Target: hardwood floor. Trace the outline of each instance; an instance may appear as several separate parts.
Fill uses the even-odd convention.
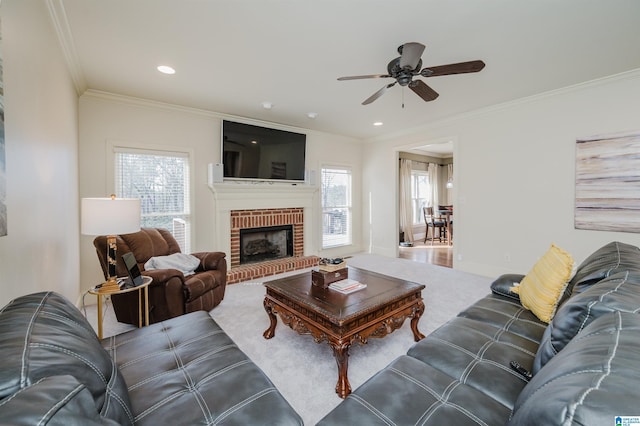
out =
[[[399,253],[399,257],[419,262],[428,263],[446,267],[452,268],[453,258],[453,247],[445,244],[437,244],[431,245],[416,241],[413,247],[404,247],[400,246]]]

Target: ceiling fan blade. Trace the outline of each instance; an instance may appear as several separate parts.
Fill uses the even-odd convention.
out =
[[[420,73],[424,77],[430,77],[446,75],[479,72],[485,67],[485,63],[479,60],[464,62],[424,68]]]
[[[361,79],[376,78],[384,78],[391,77],[390,75],[384,74],[377,74],[375,75],[368,75],[352,76],[340,77],[336,80],[342,81],[349,80]]]
[[[407,68],[413,70],[417,67],[422,55],[423,51],[425,50],[425,46],[419,43],[412,42],[410,43],[405,43],[402,47],[402,52],[399,65],[402,69]]]
[[[431,101],[436,99],[440,95],[421,80],[413,80],[408,86],[411,90],[419,96],[425,101]]]
[[[383,95],[386,91],[397,83],[398,82],[393,82],[383,87],[368,98],[364,101],[363,100],[362,105],[366,105],[371,103]]]

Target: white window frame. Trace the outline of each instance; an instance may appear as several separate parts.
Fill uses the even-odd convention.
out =
[[[185,242],[183,247],[181,244],[181,250],[186,253],[190,253],[192,250],[195,232],[195,219],[193,214],[194,208],[194,171],[193,162],[194,154],[192,149],[171,146],[142,144],[108,141],[106,145],[107,151],[107,180],[109,188],[108,193],[113,193],[118,196],[116,185],[116,154],[122,152],[134,153],[144,155],[153,155],[185,157],[189,168],[187,176],[188,180],[188,203],[187,201],[188,211],[180,215],[188,218],[187,231],[185,235]]]
[[[411,171],[411,192],[413,216],[413,225],[424,225],[424,217],[421,208],[429,206],[431,193],[430,188],[427,192],[427,197],[423,198],[419,197],[418,188],[419,188],[418,181],[419,177],[425,177],[429,186],[433,184],[429,180],[429,176],[427,171],[415,169]]]
[[[322,165],[320,173],[320,188],[321,198],[320,202],[322,211],[322,216],[320,233],[322,237],[321,242],[322,249],[329,249],[351,245],[353,240],[353,173],[351,167],[342,165],[330,165]],[[324,186],[325,182],[324,178],[325,170],[330,170],[341,171],[348,175],[348,184],[345,205],[333,205],[329,207],[325,206]],[[325,211],[329,209],[336,211],[342,210],[346,210],[346,217],[344,225],[346,229],[344,234],[340,233],[336,234],[325,233],[325,227],[331,219],[331,212]]]

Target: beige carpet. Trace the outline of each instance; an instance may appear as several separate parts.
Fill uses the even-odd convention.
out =
[[[211,312],[212,316],[237,344],[267,375],[304,420],[306,425],[313,425],[341,401],[335,392],[337,377],[337,367],[330,348],[326,343],[316,344],[310,336],[299,335],[279,321],[274,338],[267,340],[261,335],[270,325],[262,304],[265,292],[262,282],[235,284],[228,286],[224,301]],[[426,308],[419,324],[420,331],[427,335],[473,302],[489,293],[490,278],[460,272],[447,268],[405,260],[362,254],[349,259],[348,264],[357,267],[424,284],[423,296]],[[353,390],[398,356],[404,354],[414,343],[408,320],[402,328],[382,339],[370,339],[367,345],[354,345],[350,350],[348,376]],[[116,334],[131,328],[127,325],[117,323],[110,308],[105,315],[105,336]],[[87,308],[88,318],[95,324],[95,305]],[[264,282],[280,276],[263,278]]]

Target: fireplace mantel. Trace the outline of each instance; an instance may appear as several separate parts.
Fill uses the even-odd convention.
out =
[[[318,187],[305,184],[270,184],[266,183],[246,184],[238,183],[236,184],[217,184],[209,185],[210,190],[213,192],[216,203],[221,203],[227,208],[227,204],[232,206],[229,210],[288,207],[302,207],[304,205],[294,204],[301,201],[307,203],[311,207],[314,194],[320,189]],[[280,204],[276,206],[266,205],[276,200]]]
[[[281,184],[257,183],[253,184],[237,183],[208,184],[214,196],[215,226],[215,234],[216,250],[223,251],[227,254],[227,262],[230,263],[231,247],[230,241],[231,229],[231,210],[271,209],[282,208],[303,208],[304,220],[304,255],[307,256],[316,254],[318,245],[313,243],[317,234],[314,230],[313,224],[320,220],[315,217],[313,208],[315,195],[320,189],[316,186],[305,184]]]

